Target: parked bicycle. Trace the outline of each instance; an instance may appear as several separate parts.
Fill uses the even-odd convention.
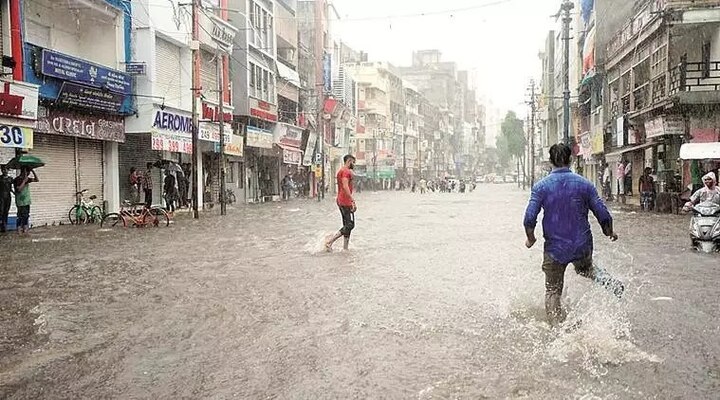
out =
[[[128,201],[124,201],[119,213],[110,213],[104,216],[101,223],[101,227],[110,228],[127,227],[128,225],[136,227],[152,227],[169,226],[170,222],[170,218],[165,209],[158,207],[148,207],[144,205],[134,205]]]
[[[72,207],[68,213],[68,218],[71,224],[76,225],[90,223],[98,223],[102,221],[104,214],[100,206],[94,204],[94,200],[98,197],[95,195],[89,196],[89,200],[85,200],[85,196],[89,190],[85,189],[76,193],[76,204]]]
[[[223,201],[226,204],[232,204],[236,202],[237,201],[236,196],[232,190],[228,189],[227,189],[224,196],[221,193],[220,196],[219,201],[222,205]]]

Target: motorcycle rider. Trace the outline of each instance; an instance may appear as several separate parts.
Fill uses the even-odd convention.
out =
[[[714,172],[710,172],[702,177],[704,187],[698,190],[691,196],[690,201],[687,202],[683,208],[686,212],[691,210],[693,206],[703,202],[712,202],[720,206],[720,189],[717,185],[717,180]]]

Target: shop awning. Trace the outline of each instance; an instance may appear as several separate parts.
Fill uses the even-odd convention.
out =
[[[715,142],[711,143],[687,143],[682,145],[680,149],[680,158],[684,160],[693,160],[716,159],[720,159],[720,142]]]
[[[301,86],[299,74],[298,72],[285,65],[281,62],[277,62],[276,64],[278,75],[283,79],[287,81],[291,84],[299,88]]]
[[[635,151],[647,148],[652,146],[658,144],[657,142],[650,142],[630,147],[623,148],[610,153],[606,153],[606,157],[610,157],[619,156],[626,153]]]

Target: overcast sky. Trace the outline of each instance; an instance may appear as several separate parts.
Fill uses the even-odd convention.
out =
[[[456,61],[461,69],[468,69],[474,74],[479,91],[503,110],[513,109],[525,115],[527,109],[522,103],[525,99],[529,79],[540,75],[540,63],[538,52],[542,49],[547,32],[555,26],[555,20],[549,16],[556,13],[561,0],[332,0],[342,19],[333,29],[349,44],[356,49],[368,52],[372,61],[388,61],[396,65],[410,65],[412,50],[439,48],[445,61]],[[431,15],[409,15],[423,13]]]

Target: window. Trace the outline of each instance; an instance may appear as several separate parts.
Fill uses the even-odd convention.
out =
[[[710,78],[710,71],[711,43],[707,42],[702,45],[702,78]]]
[[[255,73],[256,67],[254,64],[250,63],[249,74],[249,84],[250,90],[249,92],[251,96],[256,96],[256,77]]]
[[[275,89],[275,78],[274,74],[265,69],[250,62],[249,73],[250,77],[249,82],[249,95],[258,99],[269,102],[274,104],[276,102]]]

